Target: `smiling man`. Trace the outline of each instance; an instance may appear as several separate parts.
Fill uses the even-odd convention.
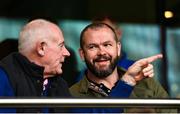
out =
[[[89,25],[81,32],[80,43],[81,47],[79,50],[81,58],[86,62],[87,68],[85,75],[81,81],[73,85],[70,89],[71,94],[76,97],[93,98],[151,98],[168,98],[168,95],[161,85],[152,78],[154,75],[153,65],[150,63],[162,57],[162,55],[158,54],[147,58],[141,59],[137,61],[125,71],[116,65],[120,56],[121,45],[119,41],[113,28],[105,23],[94,23]],[[90,112],[99,113],[105,113],[134,112],[171,112],[171,110],[162,109],[142,109],[136,110],[132,109],[112,108],[84,108],[80,109],[75,109],[74,112],[85,112],[92,113]]]

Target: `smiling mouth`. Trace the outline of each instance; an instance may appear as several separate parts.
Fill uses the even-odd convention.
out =
[[[109,60],[98,60],[100,61],[96,61],[97,65],[104,66],[106,66],[108,64]]]

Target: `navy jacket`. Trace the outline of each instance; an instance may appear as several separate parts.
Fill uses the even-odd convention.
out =
[[[48,87],[46,90],[46,94],[44,93],[43,88],[43,80],[44,82],[43,74],[44,68],[32,63],[25,57],[19,53],[13,53],[11,54],[0,61],[0,96],[13,96],[17,98],[37,98],[46,96],[51,97],[56,97],[54,98],[62,97],[60,98],[70,97],[70,95],[67,84],[66,83],[60,76],[56,76],[48,79],[49,80]],[[18,112],[41,112],[44,110],[42,109],[33,109],[27,108],[19,109],[19,108],[15,110]],[[60,109],[49,109],[50,112],[64,112]]]

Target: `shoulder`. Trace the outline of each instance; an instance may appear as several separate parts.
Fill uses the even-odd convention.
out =
[[[81,86],[81,84],[82,86],[81,81],[80,81],[76,83],[69,88],[71,95],[75,97],[79,97]]]
[[[17,53],[19,52],[15,52],[11,53],[5,57],[1,59],[2,64],[3,63],[7,61],[11,60],[15,57],[21,54]]]
[[[88,90],[88,84],[89,84],[87,79],[85,75],[83,78],[83,79],[73,85],[69,88],[71,95],[75,97],[79,97],[83,95],[87,94]]]
[[[0,61],[0,67],[4,68],[2,69],[5,70],[8,74],[8,72],[10,69],[12,73],[12,70],[15,71],[17,70],[17,66],[16,68],[17,64],[17,59],[16,61],[17,56],[21,55],[17,52],[13,52],[15,53],[12,53],[7,56]]]

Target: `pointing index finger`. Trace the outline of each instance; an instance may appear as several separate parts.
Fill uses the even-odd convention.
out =
[[[162,54],[158,54],[147,58],[145,59],[149,62],[147,63],[151,63],[158,59],[164,58],[163,57],[163,55]]]

